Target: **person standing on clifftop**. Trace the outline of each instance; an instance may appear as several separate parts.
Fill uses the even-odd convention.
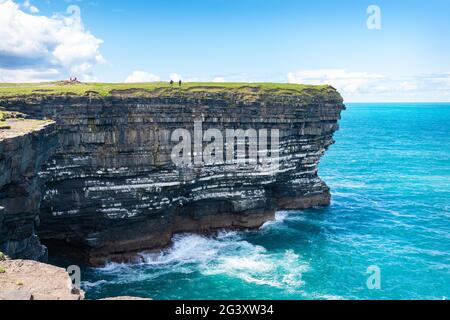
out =
[[[171,87],[172,85],[173,87],[174,82],[172,79],[170,82]]]
[[[182,80],[179,80],[179,85],[181,88],[182,84]]]

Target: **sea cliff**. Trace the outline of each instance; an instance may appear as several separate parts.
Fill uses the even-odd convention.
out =
[[[48,160],[57,145],[54,122],[24,119],[12,119],[5,122],[5,129],[0,130],[0,252],[4,252],[13,258],[18,258],[47,261],[47,249],[41,245],[37,235],[37,229],[40,223],[39,214],[39,207],[41,202],[43,187],[39,178],[39,173],[44,162]]]
[[[334,88],[327,86],[310,86],[255,84],[192,84],[179,88],[161,84],[126,86],[122,85],[49,85],[32,86],[0,87],[0,104],[5,110],[21,112],[34,119],[56,121],[52,131],[58,138],[53,152],[51,143],[38,143],[35,154],[40,157],[31,171],[43,184],[23,194],[33,204],[31,208],[20,210],[30,213],[30,219],[37,219],[37,207],[40,214],[39,238],[46,244],[66,247],[91,264],[98,265],[108,260],[122,260],[133,259],[138,251],[156,249],[169,245],[173,234],[181,232],[209,232],[224,228],[256,228],[273,218],[277,209],[301,209],[330,204],[330,190],[318,175],[318,166],[320,158],[332,143],[344,105],[341,97]],[[214,129],[223,132],[227,130],[275,130],[279,132],[278,166],[248,165],[238,161],[208,164],[175,165],[172,158],[174,143],[171,135],[178,129],[184,129],[194,134],[194,122],[201,122],[202,130]],[[24,151],[30,149],[17,144],[18,148],[0,149],[2,158],[14,156],[21,158]],[[19,226],[9,223],[0,233],[7,241]],[[11,193],[4,193],[0,204],[7,209],[3,216],[14,216],[3,203],[13,200]],[[28,233],[35,234],[36,222]],[[41,198],[32,190],[40,190]]]

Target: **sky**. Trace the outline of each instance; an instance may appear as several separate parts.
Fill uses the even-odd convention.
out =
[[[179,80],[187,81],[244,82],[265,82],[329,84],[337,88],[348,102],[450,102],[450,0],[348,0],[344,1],[332,0],[303,1],[299,0],[131,0],[0,0],[0,82],[33,82],[59,80],[74,76],[83,81],[118,82],[139,82]]]

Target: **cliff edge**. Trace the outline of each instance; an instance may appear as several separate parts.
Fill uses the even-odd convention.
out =
[[[328,205],[331,198],[329,188],[318,176],[318,164],[326,149],[334,143],[333,134],[337,130],[341,112],[346,108],[339,93],[333,87],[274,84],[186,84],[181,87],[160,83],[128,85],[122,84],[79,84],[51,83],[34,85],[0,85],[1,104],[6,110],[24,113],[35,119],[50,119],[56,122],[57,145],[54,153],[42,166],[41,170],[35,167],[43,181],[39,236],[47,245],[68,248],[89,263],[96,265],[112,259],[122,261],[134,258],[137,251],[160,248],[169,244],[174,233],[185,232],[201,232],[208,233],[221,228],[256,228],[274,217],[275,211],[281,209],[300,209]],[[257,141],[256,155],[270,157],[270,162],[251,162],[251,157],[240,157],[239,150],[252,151],[252,140]],[[184,155],[181,165],[175,160],[174,149]],[[2,152],[5,156],[20,153],[21,148]],[[234,134],[228,140],[230,129]],[[175,149],[183,142],[183,148]]]

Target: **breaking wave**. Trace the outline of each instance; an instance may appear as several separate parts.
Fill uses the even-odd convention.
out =
[[[151,281],[170,274],[188,274],[199,273],[204,276],[220,276],[239,280],[253,284],[273,287],[292,292],[300,289],[304,283],[301,275],[308,270],[308,264],[291,250],[287,250],[275,253],[269,253],[264,247],[250,243],[242,238],[242,232],[222,232],[214,237],[208,237],[191,234],[176,235],[173,239],[173,246],[169,249],[156,253],[141,253],[142,263],[134,264],[109,263],[106,267],[90,270],[104,278],[112,277],[115,284],[130,284],[139,281]],[[82,283],[82,287],[87,290],[95,290],[112,282],[103,280],[92,282],[86,281]]]
[[[259,231],[237,232],[223,232],[213,237],[186,234],[174,236],[172,248],[156,253],[142,253],[143,263],[136,265],[110,263],[102,269],[88,269],[82,276],[87,297],[93,299],[119,295],[131,295],[162,299],[414,299],[441,299],[449,296],[450,258],[450,233],[449,228],[450,206],[450,172],[447,160],[450,156],[450,105],[396,105],[350,105],[341,123],[343,129],[336,134],[337,143],[322,159],[320,173],[333,192],[332,206],[324,209],[314,209],[296,212],[278,212],[274,221],[267,222]],[[368,266],[380,266],[382,278],[382,290],[367,289]]]

